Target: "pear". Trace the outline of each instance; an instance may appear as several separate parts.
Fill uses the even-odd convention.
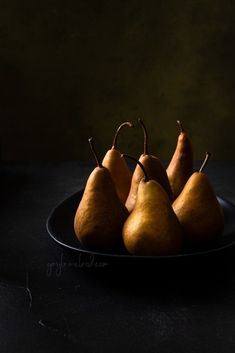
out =
[[[168,195],[172,201],[173,197],[166,171],[163,165],[159,159],[155,156],[149,154],[148,149],[148,135],[147,130],[142,120],[140,119],[137,121],[140,123],[144,133],[144,149],[143,153],[140,157],[139,160],[144,167],[147,173],[149,179],[155,180],[164,188]],[[133,210],[136,200],[138,188],[140,182],[144,176],[143,172],[140,166],[137,164],[133,174],[132,179],[130,191],[125,204],[129,212]]]
[[[110,172],[118,195],[124,205],[129,193],[132,178],[132,174],[125,160],[126,159],[121,158],[121,153],[117,150],[116,146],[117,142],[117,139],[122,128],[126,126],[132,127],[134,125],[129,122],[125,122],[120,125],[116,131],[111,149],[107,151],[107,152],[102,162],[102,165],[107,168]]]
[[[119,199],[110,173],[107,168],[103,167],[95,152],[92,139],[89,139],[90,146],[97,162],[97,166],[90,175],[87,181],[83,195],[75,215],[74,224],[75,233],[80,242],[85,246],[94,249],[101,250],[114,249],[122,245],[122,227],[128,215],[128,211]]]
[[[172,208],[170,199],[168,195],[161,185],[156,180],[149,180],[146,170],[140,162],[136,161],[143,172],[144,178],[140,181],[138,189],[136,202],[133,210],[127,219],[124,224],[122,233],[124,244],[129,253],[136,255],[143,255],[147,256],[154,255],[158,256],[179,254],[182,248],[183,239],[181,226]]]
[[[181,193],[173,204],[173,208],[181,224],[185,234],[186,243],[191,246],[199,246],[211,243],[211,241],[218,239],[221,235],[224,225],[224,215],[210,182],[209,178],[202,172],[211,154],[207,152],[205,159],[199,171],[192,174],[185,185]]]
[[[171,160],[168,166],[167,171],[168,178],[171,186],[171,189],[173,193],[174,199],[180,194],[184,186],[189,178],[193,172],[193,153],[191,143],[179,119],[177,122],[180,128],[180,132],[176,148]]]

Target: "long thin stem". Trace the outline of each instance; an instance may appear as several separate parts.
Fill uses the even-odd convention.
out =
[[[90,147],[96,161],[98,167],[102,168],[103,167],[101,162],[97,155],[97,154],[94,148],[93,138],[92,137],[88,139]]]
[[[144,174],[144,180],[145,182],[149,181],[149,179],[146,171],[142,163],[140,162],[135,158],[131,156],[126,154],[122,154],[121,157],[132,159],[134,161],[139,165],[142,170]]]
[[[199,170],[199,172],[203,172],[204,169],[208,161],[211,156],[211,153],[210,152],[206,152],[206,155],[204,160]]]
[[[141,119],[139,117],[138,121],[142,128],[144,133],[144,155],[148,155],[149,154],[148,151],[148,133],[145,125]]]
[[[180,132],[183,133],[185,132],[184,128],[182,124],[178,119],[177,121],[178,126],[179,124]]]
[[[123,123],[118,127],[114,136],[112,147],[112,149],[116,149],[117,139],[121,130],[124,126],[133,127],[133,124],[130,122],[125,122]]]

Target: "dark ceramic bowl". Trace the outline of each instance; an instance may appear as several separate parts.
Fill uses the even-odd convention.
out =
[[[187,250],[183,253],[172,256],[141,256],[131,255],[122,250],[112,253],[92,251],[82,246],[76,237],[73,227],[74,217],[83,193],[83,189],[69,197],[54,208],[47,219],[47,230],[52,239],[61,246],[71,251],[81,254],[85,254],[94,256],[105,259],[108,261],[113,260],[124,260],[132,261],[137,259],[143,261],[147,259],[156,260],[170,260],[205,256],[220,252],[235,244],[235,206],[228,201],[218,196],[218,200],[224,212],[225,220],[225,227],[222,235],[218,241],[209,248],[195,250],[193,251]]]

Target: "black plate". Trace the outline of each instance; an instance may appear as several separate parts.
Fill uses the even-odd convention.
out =
[[[91,251],[83,247],[76,237],[73,228],[74,216],[82,196],[84,190],[81,190],[68,198],[54,208],[48,217],[46,226],[49,234],[54,241],[65,248],[72,250],[74,252],[108,258],[123,259],[167,259],[192,257],[211,254],[212,253],[216,253],[235,244],[235,206],[228,201],[220,197],[217,197],[220,204],[224,212],[225,218],[225,227],[222,236],[218,242],[214,243],[210,249],[202,249],[192,252],[191,251],[172,256],[141,256],[131,255],[120,251],[119,253],[106,253]]]

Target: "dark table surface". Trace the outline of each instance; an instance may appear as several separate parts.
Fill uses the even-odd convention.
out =
[[[56,162],[30,163],[2,162],[0,166],[1,187],[0,192],[1,213],[0,224],[1,233],[0,238],[0,353],[17,352],[141,352],[195,352],[231,353],[235,351],[235,251],[233,247],[211,259],[175,264],[154,262],[128,265],[122,263],[95,268],[82,258],[75,259],[74,255],[62,249],[48,236],[45,225],[48,214],[56,204],[83,187],[92,166],[76,162]],[[217,193],[235,204],[235,162],[211,162],[206,169]]]

